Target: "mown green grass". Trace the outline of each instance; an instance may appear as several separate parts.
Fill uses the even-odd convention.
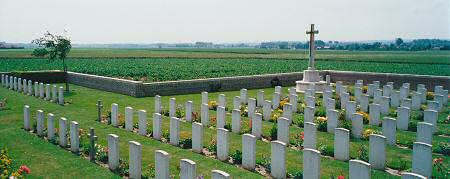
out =
[[[42,170],[42,173],[34,173],[30,176],[37,177],[45,176],[46,172],[56,176],[61,175],[72,176],[72,172],[76,172],[77,168],[66,171],[62,169],[58,170],[51,170],[70,163],[76,163],[90,172],[89,174],[80,169],[78,176],[99,176],[112,177],[107,170],[91,164],[87,161],[71,154],[30,134],[26,134],[22,129],[22,108],[24,104],[31,105],[33,120],[35,120],[35,110],[42,109],[46,112],[54,113],[58,117],[64,116],[71,120],[79,121],[81,128],[87,129],[91,126],[96,129],[100,144],[106,145],[106,135],[110,133],[118,134],[120,138],[120,150],[121,158],[128,160],[128,140],[135,140],[143,144],[143,165],[145,166],[154,162],[154,151],[160,149],[165,150],[171,154],[171,175],[178,175],[179,159],[186,158],[196,161],[198,165],[198,174],[209,176],[212,169],[220,169],[229,173],[233,176],[238,176],[244,178],[262,178],[258,174],[194,153],[188,150],[176,147],[117,128],[96,122],[96,111],[95,104],[98,99],[103,99],[105,111],[110,110],[110,103],[118,103],[122,115],[126,106],[131,106],[136,110],[144,109],[148,111],[149,123],[151,129],[151,114],[154,109],[154,97],[140,98],[135,98],[117,94],[90,89],[72,85],[71,95],[67,96],[67,100],[73,104],[63,107],[31,97],[23,95],[0,87],[0,97],[7,97],[10,110],[0,112],[0,131],[1,137],[0,146],[7,146],[20,163],[30,164],[31,169]],[[348,163],[331,159],[327,157],[321,157],[321,172],[324,179],[342,174],[348,177]],[[389,146],[387,150],[387,167],[398,168],[401,161],[406,161],[407,167],[411,167],[411,160],[412,150]],[[302,170],[302,152],[289,149],[287,155],[288,172]],[[201,94],[172,96],[177,98],[177,104],[183,104],[188,100],[193,100],[195,111],[199,111],[199,106],[201,99]],[[257,145],[257,158],[270,157],[270,144],[258,140]],[[235,134],[230,134],[230,153],[241,149],[241,135]],[[318,144],[332,144],[334,135],[323,132],[318,132]],[[368,142],[351,139],[351,158],[357,157],[357,147],[362,144],[368,146]],[[216,137],[216,129],[205,129],[204,140],[204,146]],[[398,131],[398,140],[415,140],[415,133]],[[399,178],[384,172],[373,170],[373,178]],[[227,95],[227,103],[230,110],[232,105],[232,97],[239,95],[239,91],[223,93]],[[263,122],[263,134],[267,136],[273,123],[269,122]],[[190,133],[191,129],[191,123],[183,122],[180,130]],[[164,116],[163,125],[164,132],[169,130],[169,119]],[[291,135],[301,132],[303,128],[291,126],[290,131]],[[20,148],[20,152],[14,151],[16,141],[20,141],[24,143]],[[274,89],[265,89],[266,98],[270,99]],[[434,143],[440,141],[448,141],[448,138],[434,136]],[[164,96],[162,105],[167,108],[170,96]],[[216,100],[219,93],[210,93],[209,100]],[[440,130],[444,132],[449,126],[440,123]],[[449,161],[449,157],[433,153],[434,157],[444,157],[445,161]],[[248,127],[248,119],[243,117],[243,128]],[[28,153],[35,153],[43,158],[29,157]],[[256,90],[249,90],[249,96],[256,96]],[[53,157],[66,159],[64,160],[55,160],[47,159]],[[231,117],[228,113],[226,122],[230,123]],[[210,110],[210,116],[214,116],[215,112]],[[137,114],[133,120],[137,123]],[[48,164],[41,162],[48,160]],[[286,88],[284,94],[287,94]],[[440,117],[445,116],[443,113]]]

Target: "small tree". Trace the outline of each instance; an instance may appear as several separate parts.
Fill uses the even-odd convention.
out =
[[[401,46],[404,42],[402,38],[396,38],[395,41],[396,46],[399,47],[400,47],[400,44]]]
[[[71,42],[69,38],[62,35],[55,35],[47,31],[44,35],[44,36],[33,40],[32,43],[38,45],[38,48],[34,49],[32,55],[38,57],[48,57],[50,61],[52,61],[56,59],[62,60],[63,66],[63,70],[66,74],[67,72],[67,66],[65,62],[65,59],[70,51],[71,47],[72,47]],[[69,92],[69,85],[66,77],[65,82],[66,80],[66,91]]]

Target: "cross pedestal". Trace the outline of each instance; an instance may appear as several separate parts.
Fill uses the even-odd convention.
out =
[[[311,29],[305,33],[310,35],[309,55],[309,59],[308,70],[304,70],[303,75],[303,80],[299,81],[296,81],[296,91],[302,93],[304,93],[307,89],[311,89],[311,88],[317,93],[323,93],[324,90],[326,85],[326,82],[320,79],[319,72],[320,71],[315,70],[315,42],[314,44],[315,39],[314,38],[315,34],[318,34],[318,31],[314,29],[314,24],[311,24]]]

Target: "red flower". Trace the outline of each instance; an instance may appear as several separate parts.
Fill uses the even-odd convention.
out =
[[[301,132],[301,138],[303,141],[304,137],[304,132]]]
[[[345,176],[341,175],[336,178],[338,179],[345,179]]]
[[[26,174],[30,174],[31,172],[31,171],[26,165],[22,165],[19,169],[19,173],[25,172]]]

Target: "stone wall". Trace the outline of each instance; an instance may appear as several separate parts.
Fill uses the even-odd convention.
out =
[[[239,90],[243,88],[252,89],[273,87],[278,85],[287,86],[295,86],[295,81],[303,79],[303,72],[286,73],[246,76],[215,78],[188,80],[162,82],[146,83],[139,81],[134,81],[108,77],[71,72],[67,72],[67,78],[70,83],[90,88],[118,93],[136,97],[141,97],[159,95],[173,95],[199,93],[203,91],[215,92],[222,91],[230,91]],[[346,84],[353,84],[359,79],[364,80],[365,84],[375,81],[379,81],[383,84],[393,81],[397,89],[403,83],[407,82],[411,84],[411,88],[415,91],[417,84],[425,84],[428,90],[432,91],[436,85],[442,85],[446,89],[450,89],[450,76],[444,76],[414,75],[404,74],[382,73],[339,71],[326,70],[320,72],[320,76],[331,75],[331,82],[342,81]],[[55,83],[64,82],[64,73],[60,71],[47,71],[43,72],[21,72],[16,74],[27,79],[42,81],[46,83]]]
[[[82,86],[95,89],[112,92],[123,94],[136,97],[144,97],[143,83],[140,81],[134,81],[115,78],[101,76],[85,74],[72,72],[68,72],[67,76],[67,80],[71,83]]]
[[[411,83],[411,90],[416,90],[418,84],[425,84],[426,88],[430,91],[434,90],[434,86],[439,85],[443,86],[446,89],[450,89],[450,76],[441,76],[419,75],[402,74],[388,73],[378,73],[364,72],[342,71],[338,71],[326,70],[321,73],[321,75],[331,75],[331,82],[342,81],[346,84],[354,84],[358,80],[364,80],[365,85],[374,81],[380,81],[381,84],[384,84],[388,82],[394,82],[395,88],[399,88],[403,83]]]

